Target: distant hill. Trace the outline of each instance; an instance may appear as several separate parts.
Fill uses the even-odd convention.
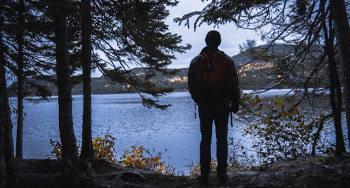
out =
[[[177,74],[172,76],[165,76],[160,73],[156,73],[156,74],[152,81],[158,85],[164,87],[173,87],[175,91],[187,91],[187,78],[188,68],[181,68]],[[113,84],[108,81],[104,76],[97,78],[92,78],[92,94],[106,94],[123,93],[136,92],[133,88],[127,85]],[[266,80],[260,78],[255,76],[251,69],[245,77],[240,77],[240,80],[242,89],[252,89],[263,88]],[[279,53],[286,52],[292,50],[292,46],[288,45],[280,44],[276,44],[267,51],[270,52]],[[245,55],[242,54],[238,54],[232,57],[237,67],[251,61],[251,59]],[[48,87],[53,95],[57,95],[57,87],[53,83],[46,81],[32,80],[29,80],[35,82],[40,85]],[[82,95],[83,87],[81,83],[77,84],[72,90],[72,95]],[[145,76],[145,71],[141,68],[135,68],[131,71],[140,77]],[[15,92],[14,88],[16,83],[14,83],[9,86],[9,91],[10,96],[15,96]],[[36,96],[36,91],[30,89],[32,88],[27,88],[31,96]],[[259,48],[265,48],[266,45],[256,47]],[[242,76],[243,72],[239,74]],[[264,61],[259,63],[265,63]],[[168,70],[174,70],[173,68]]]
[[[289,52],[293,50],[293,46],[284,44],[275,44],[267,50],[267,52],[280,54],[281,53],[285,53]],[[232,58],[237,66],[239,66],[249,62],[252,60],[251,58],[247,56],[240,53],[239,54],[232,56]],[[269,46],[266,45],[261,45],[256,47],[256,48],[263,49]],[[256,60],[255,62],[257,62]]]
[[[102,76],[98,78],[92,78],[91,86],[92,90],[92,94],[108,94],[136,92],[131,86],[119,84],[114,84],[109,81],[105,76]],[[187,91],[187,76],[188,68],[179,69],[179,71],[176,75],[170,76],[165,76],[160,73],[158,73],[150,80],[160,86],[167,87],[173,87],[177,91]],[[39,85],[47,87],[51,91],[52,95],[57,95],[58,91],[57,87],[54,83],[47,81],[31,79],[30,77],[29,82],[34,82]],[[73,95],[79,95],[83,94],[83,86],[81,82],[73,87],[72,92]],[[131,70],[135,74],[141,77],[145,76],[145,71],[141,68],[135,68]],[[16,96],[15,92],[16,82],[14,82],[9,87],[9,96]],[[37,91],[28,85],[27,87],[28,95],[31,96],[37,96]]]

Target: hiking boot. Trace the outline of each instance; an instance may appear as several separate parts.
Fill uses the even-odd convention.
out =
[[[228,177],[225,173],[225,175],[219,175],[220,184],[221,183],[226,183],[228,179]]]
[[[205,175],[199,175],[197,178],[197,181],[198,179],[199,183],[204,184],[208,184],[209,183],[209,179],[208,181],[209,177]]]

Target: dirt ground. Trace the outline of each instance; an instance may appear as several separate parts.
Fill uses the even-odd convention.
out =
[[[350,188],[350,154],[346,153],[343,157],[336,157],[332,156],[322,157],[306,157],[300,158],[294,161],[286,161],[280,162],[268,167],[260,167],[252,169],[236,169],[228,173],[229,178],[226,184],[220,184],[216,175],[210,175],[209,184],[200,184],[195,177],[185,176],[167,176],[143,169],[139,169],[124,167],[101,160],[95,160],[81,165],[79,176],[79,187],[107,188],[114,187],[118,188],[169,187],[189,188],[204,187],[214,188],[219,187],[256,188],[272,188],[276,187],[283,188],[337,188]],[[38,188],[43,187],[47,188],[64,187],[63,180],[61,174],[62,170],[61,161],[53,160],[25,159],[14,159],[13,161],[16,178],[16,187],[22,188],[34,187]]]

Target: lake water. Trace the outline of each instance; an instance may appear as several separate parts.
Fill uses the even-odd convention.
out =
[[[200,132],[198,114],[195,120],[195,107],[189,93],[185,92],[175,92],[161,98],[161,103],[171,104],[167,111],[163,111],[158,109],[149,109],[143,106],[140,98],[138,94],[126,94],[92,95],[92,135],[95,137],[108,133],[117,139],[115,147],[118,160],[125,150],[136,144],[141,145],[148,149],[160,152],[167,150],[163,155],[163,160],[168,161],[170,165],[176,167],[176,171],[181,170],[188,174],[189,169],[186,167],[190,160],[199,161],[199,154]],[[59,140],[58,109],[58,104],[57,97],[53,97],[48,101],[43,101],[37,104],[31,102],[25,101],[24,106],[25,117],[23,135],[23,153],[25,158],[48,158],[50,154],[50,138],[54,140]],[[83,97],[80,95],[73,97],[73,116],[75,134],[79,145],[81,144]],[[229,126],[229,137],[233,137],[238,142],[251,142],[251,140],[242,137],[242,130],[251,124],[235,121],[233,127]],[[263,95],[272,95],[281,94],[286,91],[272,91]],[[212,144],[212,154],[215,158],[216,144]],[[11,98],[11,103],[16,104],[16,98]],[[15,140],[16,126],[14,126],[13,132]],[[217,143],[214,134],[212,143]]]

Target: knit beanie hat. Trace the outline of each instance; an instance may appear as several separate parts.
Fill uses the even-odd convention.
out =
[[[218,47],[221,43],[221,36],[219,32],[214,30],[210,31],[209,31],[206,36],[205,41],[208,46]]]

